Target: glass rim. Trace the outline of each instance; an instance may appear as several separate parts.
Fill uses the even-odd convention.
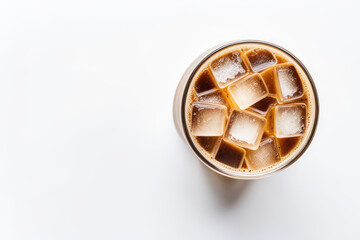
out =
[[[317,90],[314,82],[309,72],[303,63],[293,54],[284,48],[272,43],[264,41],[258,40],[237,40],[221,44],[213,50],[207,50],[211,51],[199,61],[193,69],[187,79],[183,94],[181,101],[181,123],[185,136],[186,140],[190,146],[193,151],[202,163],[211,169],[219,174],[223,175],[227,177],[238,179],[256,179],[261,178],[272,175],[276,172],[283,170],[291,165],[297,161],[304,153],[307,150],[313,139],[316,131],[319,117],[319,100]],[[202,65],[212,56],[222,50],[229,47],[239,44],[249,44],[247,43],[262,44],[267,45],[282,51],[291,57],[302,69],[306,75],[309,80],[314,95],[315,109],[314,123],[311,132],[307,141],[303,146],[299,153],[295,156],[283,166],[277,169],[275,168],[268,171],[260,172],[244,175],[232,175],[225,172],[215,164],[205,158],[203,154],[198,150],[193,141],[188,130],[187,126],[185,113],[186,107],[186,102],[188,94],[189,89],[194,76]]]

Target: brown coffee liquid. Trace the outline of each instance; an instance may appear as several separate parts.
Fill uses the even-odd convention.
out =
[[[262,77],[268,89],[268,95],[248,108],[241,111],[248,111],[259,115],[267,120],[265,129],[262,135],[262,139],[266,139],[270,137],[276,139],[278,150],[281,160],[277,164],[291,158],[296,149],[305,141],[305,135],[285,138],[276,138],[274,130],[274,110],[276,106],[285,104],[300,103],[305,103],[307,107],[306,120],[305,128],[309,126],[309,121],[313,107],[309,96],[312,90],[309,86],[308,80],[303,72],[293,77],[301,82],[301,90],[303,92],[301,97],[285,102],[281,102],[277,95],[280,87],[276,85],[274,68],[283,64],[293,64],[291,74],[295,74],[301,70],[300,66],[289,56],[285,53],[260,44],[240,44],[230,49],[226,49],[219,52],[214,56],[207,60],[198,71],[194,78],[188,94],[187,106],[188,126],[191,121],[191,105],[198,101],[205,102],[211,98],[211,103],[225,105],[230,113],[232,109],[240,110],[237,105],[230,97],[228,86],[219,86],[211,69],[211,63],[235,51],[240,51],[247,69],[249,69],[249,74],[259,73]],[[192,136],[190,126],[189,128],[190,134],[195,144],[207,159],[219,165],[236,171],[249,172],[254,171],[248,168],[246,153],[249,149],[237,146],[229,142],[222,136]],[[270,62],[271,66],[262,65],[262,61],[256,61],[256,56],[253,54],[266,52],[265,59],[270,59],[276,63]],[[222,99],[219,98],[219,102],[212,96],[207,97],[206,94],[212,93],[216,92],[221,93]],[[256,68],[262,70],[255,72],[252,69],[251,64],[257,64]],[[265,169],[257,169],[257,171],[265,171],[275,166],[270,166]],[[251,59],[246,58],[247,54]],[[230,117],[228,112],[227,119]],[[235,81],[241,81],[242,78]],[[272,60],[272,55],[275,60]]]

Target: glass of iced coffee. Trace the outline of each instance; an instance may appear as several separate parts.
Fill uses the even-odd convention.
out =
[[[309,73],[303,64],[290,52],[274,44],[261,41],[235,41],[214,47],[203,54],[191,64],[182,77],[175,94],[173,110],[175,126],[179,134],[202,162],[212,170],[227,177],[242,179],[254,179],[267,176],[286,168],[297,160],[305,152],[313,138],[316,128],[319,112],[318,97],[314,83]]]

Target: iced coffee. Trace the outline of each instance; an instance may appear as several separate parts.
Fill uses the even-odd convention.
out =
[[[191,144],[206,162],[215,167],[217,171],[236,176],[256,174],[267,172],[280,168],[288,164],[302,153],[311,139],[315,128],[317,116],[317,100],[312,81],[306,71],[297,59],[277,47],[267,44],[249,42],[234,44],[220,49],[209,55],[193,70],[183,96],[183,104],[184,130]]]

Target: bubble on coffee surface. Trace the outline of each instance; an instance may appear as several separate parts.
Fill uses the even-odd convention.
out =
[[[219,136],[223,135],[225,125],[227,110],[226,106],[216,104],[204,103],[198,102],[194,102],[192,108],[192,116],[191,133],[195,136]]]
[[[246,73],[242,76],[234,79],[226,80],[224,85],[219,84],[213,72],[211,64],[223,57],[228,56],[234,52],[241,51],[245,53],[254,49],[262,48],[254,43],[255,47],[234,47],[227,49],[223,54],[219,53],[215,54],[202,64],[195,77],[187,99],[190,106],[187,111],[190,135],[196,147],[205,158],[216,165],[225,167],[235,171],[253,173],[267,171],[277,166],[282,163],[292,159],[292,157],[303,145],[307,130],[307,122],[311,122],[313,119],[309,113],[313,114],[313,110],[312,100],[313,96],[312,87],[306,75],[302,70],[297,72],[299,80],[306,79],[306,82],[301,85],[303,94],[299,97],[295,97],[296,94],[290,98],[283,101],[279,92],[280,88],[278,82],[276,68],[287,66],[299,66],[289,56],[278,50],[274,50],[274,55],[277,60],[277,64],[269,67],[259,72],[269,92],[265,97],[243,110],[241,110],[234,100],[229,90],[231,85],[242,81],[252,74],[258,74],[248,67]],[[228,108],[229,113],[225,119],[225,127],[222,135],[218,136],[203,136],[201,137],[193,135],[191,127],[192,119],[192,104],[196,102],[216,105],[220,104]],[[306,105],[305,127],[301,136],[278,138],[275,133],[276,116],[275,111],[276,107],[294,103],[302,103]],[[259,142],[257,148],[252,145],[246,145],[247,141],[240,141],[241,138],[246,139],[250,142],[254,142],[255,135],[252,130],[245,131],[234,128],[232,133],[236,136],[229,137],[227,133],[231,125],[231,113],[235,111],[242,111],[266,120],[264,130],[259,138],[255,140]],[[270,138],[275,140],[277,145],[279,159],[275,158],[275,162],[264,167],[248,166],[250,150],[256,152],[264,141]],[[195,81],[204,70],[209,70],[211,79],[215,83],[215,87],[201,93],[195,91]],[[237,164],[238,160],[230,160],[230,157],[221,157],[230,155],[232,154],[224,155],[225,149],[233,149],[234,145],[242,150],[237,149],[236,159],[241,159],[242,163]],[[254,129],[254,124],[253,126],[249,120],[247,129]],[[248,61],[244,55],[239,54],[247,61]],[[224,99],[228,104],[224,104]],[[238,143],[242,142],[245,146]],[[225,162],[233,162],[227,164]],[[221,144],[223,145],[220,149]]]
[[[211,63],[211,69],[214,77],[217,83],[220,88],[223,88],[230,84],[230,83],[235,81],[248,74],[248,69],[242,57],[242,55],[239,51],[235,51],[233,52],[228,54],[217,59]]]
[[[241,80],[235,82],[228,86],[228,90],[232,98],[237,105],[240,109],[244,110],[264,98],[268,95],[268,91],[267,87],[260,74],[253,74]]]

